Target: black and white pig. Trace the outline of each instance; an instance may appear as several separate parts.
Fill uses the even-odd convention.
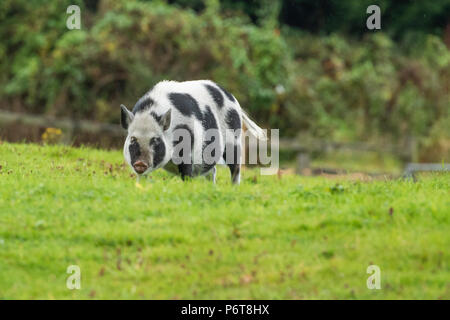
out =
[[[231,171],[231,179],[234,184],[240,184],[240,174],[242,145],[241,140],[243,122],[251,134],[258,139],[266,139],[265,132],[251,120],[241,108],[235,97],[217,84],[209,80],[198,80],[181,82],[173,81],[162,81],[157,84],[141,98],[137,102],[131,111],[121,104],[121,124],[128,134],[124,144],[124,156],[126,161],[139,177],[159,168],[163,168],[173,173],[180,174],[182,179],[202,175],[208,175],[215,183],[216,167],[217,162],[225,163]]]

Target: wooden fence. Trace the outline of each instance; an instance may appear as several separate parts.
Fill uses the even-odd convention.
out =
[[[355,153],[366,152],[388,153],[394,155],[404,163],[417,162],[417,146],[416,139],[409,136],[403,144],[396,144],[388,143],[380,144],[360,142],[352,142],[344,143],[311,138],[303,140],[297,139],[280,139],[279,148],[281,150],[289,151],[297,153],[297,162],[296,169],[297,173],[301,173],[306,169],[310,168],[312,154],[317,153],[329,153],[341,151],[350,151]]]
[[[51,127],[63,130],[62,142],[66,144],[72,144],[89,143],[94,142],[93,144],[103,147],[120,146],[124,139],[119,139],[125,135],[125,133],[121,126],[117,124],[100,123],[86,120],[81,120],[65,119],[18,113],[0,110],[0,129],[8,125],[8,132],[4,132],[0,130],[0,134],[7,137],[12,135],[10,131],[19,130],[24,127],[29,127],[36,128],[42,133],[47,128]],[[29,140],[35,142],[40,139],[40,135],[35,136]],[[102,145],[101,141],[113,141]]]
[[[297,153],[297,158],[296,172],[300,174],[306,169],[310,169],[311,155],[317,152],[326,153],[341,151],[364,152],[381,152],[393,154],[403,161],[405,166],[404,175],[407,177],[414,177],[414,173],[420,171],[450,171],[450,164],[421,164],[417,163],[417,145],[416,140],[412,137],[408,137],[402,145],[388,143],[382,144],[378,144],[358,142],[345,143],[314,139],[288,139],[280,138],[278,148],[280,150],[289,151]],[[86,140],[80,140],[81,143],[85,143],[89,138],[96,137],[95,142],[102,141],[99,137],[104,138],[106,137],[114,142],[107,145],[95,144],[104,147],[121,147],[125,133],[120,125],[94,122],[85,120],[61,119],[45,116],[40,116],[27,114],[23,114],[0,110],[0,130],[0,134],[5,134],[1,130],[6,125],[12,130],[18,126],[37,127],[42,131],[49,127],[59,128],[63,130],[63,135],[62,142],[68,144],[72,144],[83,134]]]

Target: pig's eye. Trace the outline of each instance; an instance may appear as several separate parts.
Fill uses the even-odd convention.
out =
[[[156,145],[160,143],[161,141],[162,140],[158,137],[153,137],[152,139],[151,137],[150,144],[151,145]]]

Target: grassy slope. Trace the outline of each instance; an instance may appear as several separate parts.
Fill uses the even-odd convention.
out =
[[[418,183],[400,181],[356,182],[341,182],[342,188],[332,188],[337,182],[318,178],[259,176],[256,171],[245,171],[242,186],[232,187],[226,170],[220,170],[218,184],[214,186],[202,178],[185,183],[162,172],[155,173],[138,188],[128,169],[122,165],[121,153],[56,146],[18,145],[2,143],[0,150],[0,298],[182,298],[285,298],[290,299],[329,298],[334,299],[361,298],[450,298],[449,226],[450,216],[450,176],[443,174],[421,179]],[[72,264],[80,265],[82,274],[82,290],[66,289],[66,268]],[[366,286],[366,267],[375,263],[381,268],[382,290],[368,290]]]

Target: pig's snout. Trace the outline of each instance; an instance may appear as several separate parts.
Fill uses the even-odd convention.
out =
[[[139,174],[141,174],[145,172],[148,168],[148,165],[146,164],[142,161],[136,161],[133,165],[134,170]]]

